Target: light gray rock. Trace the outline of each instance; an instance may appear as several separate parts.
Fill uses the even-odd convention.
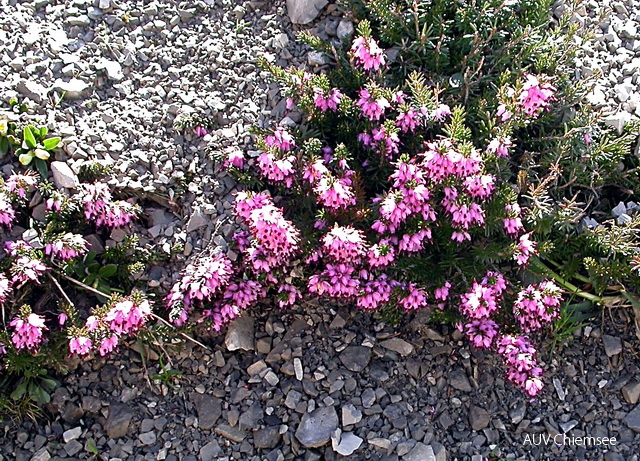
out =
[[[324,7],[328,4],[328,0],[287,0],[287,11],[290,19],[293,24],[307,24],[317,18]]]
[[[234,427],[224,424],[216,427],[215,432],[225,438],[238,443],[243,441],[246,436],[246,432],[238,427]]]
[[[82,80],[75,78],[71,78],[68,82],[61,79],[56,80],[53,85],[53,89],[63,93],[66,99],[74,100],[81,99],[87,96],[88,92],[93,86],[88,83]]]
[[[17,91],[24,96],[39,104],[46,98],[47,90],[45,87],[34,81],[28,80],[20,80],[16,86]]]
[[[31,461],[48,461],[52,458],[50,454],[46,448],[41,448],[31,457]]]
[[[404,340],[400,338],[391,338],[381,342],[380,345],[385,348],[398,353],[404,357],[409,355],[413,353],[414,349],[413,345]]]
[[[430,445],[426,445],[422,443],[418,442],[413,448],[412,450],[402,457],[402,461],[436,461],[436,457],[434,453],[433,449]]]
[[[213,440],[208,443],[200,448],[199,453],[200,461],[214,461],[219,456],[223,454],[223,451],[219,444],[216,440]]]
[[[196,209],[191,216],[187,224],[187,232],[191,232],[208,225],[210,220],[200,209]]]
[[[622,343],[620,338],[608,335],[603,335],[602,338],[605,350],[605,352],[608,357],[612,357],[621,353],[622,351]]]
[[[139,434],[138,438],[141,444],[144,445],[153,445],[156,441],[156,436],[155,432],[145,432],[147,433],[143,433]]]
[[[345,432],[341,434],[341,435],[339,444],[335,447],[335,451],[339,454],[343,456],[350,456],[362,445],[363,439],[351,432]]]
[[[353,24],[350,20],[346,19],[342,19],[339,23],[336,32],[337,37],[342,40],[346,40],[351,38],[354,33],[354,28]]]
[[[355,372],[361,372],[369,363],[371,356],[371,349],[363,346],[349,346],[344,349],[340,355],[340,359],[343,365],[349,370]]]
[[[488,412],[483,408],[476,405],[471,405],[469,412],[469,420],[471,427],[474,431],[479,431],[483,429],[489,425],[490,420]]]
[[[51,162],[51,170],[53,177],[54,184],[59,188],[74,189],[79,185],[79,181],[77,176],[69,166],[66,162],[56,161]]]
[[[629,413],[627,415],[624,419],[624,421],[630,429],[637,433],[640,433],[640,404],[636,408]]]
[[[225,339],[225,345],[229,351],[234,351],[239,349],[247,351],[255,349],[254,338],[254,321],[252,317],[245,312],[239,317],[233,320],[229,325]]]
[[[622,394],[626,402],[630,404],[635,404],[639,402],[640,396],[640,382],[635,382],[635,381],[625,385],[622,389]]]
[[[126,436],[133,414],[132,408],[125,404],[115,403],[110,405],[108,416],[104,424],[105,431],[110,439],[120,438]]]
[[[338,416],[334,407],[326,407],[318,408],[312,412],[304,414],[296,431],[295,436],[302,445],[307,448],[316,448],[324,445],[330,441],[332,433],[338,428],[339,423]]]
[[[343,406],[341,411],[342,415],[342,425],[347,426],[356,424],[361,421],[362,417],[362,412],[355,407],[352,403],[348,403]]]
[[[64,432],[63,435],[63,439],[65,443],[78,439],[81,436],[82,432],[82,428],[80,427],[75,427]]]

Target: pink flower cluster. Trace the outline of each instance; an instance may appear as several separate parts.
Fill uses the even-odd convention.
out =
[[[385,66],[386,61],[384,53],[375,40],[371,38],[367,38],[360,36],[353,41],[350,52],[352,60],[357,67],[361,67],[366,71],[378,71],[381,67]]]
[[[126,297],[114,296],[106,305],[95,308],[92,313],[86,320],[85,325],[81,328],[74,326],[68,327],[69,349],[70,353],[84,356],[95,350],[101,356],[105,356],[111,352],[119,345],[120,338],[136,334],[145,327],[152,313],[151,304],[140,292],[135,292]]]
[[[28,282],[40,284],[43,274],[47,271],[47,267],[41,260],[37,252],[32,248],[30,244],[22,240],[12,242],[6,242],[5,245],[9,253],[14,259],[10,269],[12,276],[11,282],[16,289],[21,287]]]
[[[466,320],[458,326],[475,347],[486,349],[495,348],[503,357],[504,364],[507,368],[507,378],[533,396],[543,388],[540,378],[542,372],[534,358],[535,350],[525,337],[519,336],[504,335],[500,333],[500,327],[492,317],[500,315],[504,293],[507,286],[503,275],[489,271],[481,283],[474,282],[470,291],[462,295],[459,309]],[[541,328],[557,318],[561,299],[561,290],[551,281],[544,281],[539,284],[530,285],[519,292],[513,307],[515,319],[521,330],[527,333]]]
[[[80,197],[84,205],[84,213],[87,220],[94,222],[97,227],[103,227],[109,229],[124,227],[136,218],[139,208],[124,201],[114,201],[110,190],[107,184],[103,183],[98,183],[94,184],[82,184]]]
[[[499,339],[497,350],[502,355],[504,364],[507,368],[507,378],[515,384],[521,387],[531,396],[536,396],[538,392],[542,390],[543,384],[540,378],[543,370],[539,367],[535,358],[536,350],[531,344],[526,337],[522,336],[504,335]]]
[[[547,280],[537,284],[530,285],[519,293],[513,307],[515,317],[522,331],[527,332],[538,330],[549,324],[559,316],[559,309],[562,298],[562,290],[552,281]]]
[[[556,88],[550,84],[541,82],[538,77],[530,74],[525,74],[525,81],[519,94],[512,88],[507,89],[506,96],[512,100],[503,102],[497,107],[497,117],[503,122],[510,120],[515,114],[521,111],[528,117],[537,118],[544,110],[549,110],[551,102],[555,100],[555,94]]]
[[[252,195],[241,191],[236,198],[236,213],[241,217],[248,228],[254,242],[247,250],[248,258],[256,272],[261,272],[273,277],[272,271],[288,266],[294,256],[298,253],[300,236],[298,231],[293,224],[284,218],[281,210],[273,204],[271,197],[264,193]]]
[[[350,226],[340,226],[336,225],[324,236],[322,249],[324,254],[330,259],[336,262],[359,264],[366,252],[367,244],[363,232]]]
[[[228,283],[233,273],[232,263],[225,255],[217,254],[213,256],[201,258],[197,263],[191,264],[184,269],[179,279],[173,286],[166,298],[167,306],[171,309],[170,318],[175,324],[180,325],[184,324],[195,301],[202,303],[210,301],[216,295],[221,292]]]
[[[553,86],[547,83],[541,83],[537,77],[528,73],[525,77],[527,78],[518,100],[524,111],[528,116],[535,117],[541,112],[548,109],[551,101],[555,99],[554,93],[555,89]]]
[[[8,325],[14,328],[14,332],[11,339],[17,350],[27,349],[33,352],[37,351],[44,338],[43,333],[46,329],[44,317],[31,312],[31,310],[28,306],[24,306],[19,310],[23,311],[20,315],[14,318]]]
[[[296,147],[295,139],[282,127],[278,126],[273,133],[265,137],[265,142],[268,147],[274,147],[283,151],[289,151]]]
[[[54,256],[63,260],[68,260],[84,254],[88,251],[88,247],[89,243],[80,235],[71,233],[66,233],[56,236],[55,238],[45,245],[45,254]]]
[[[314,91],[315,96],[314,99],[314,104],[321,112],[325,112],[328,110],[335,111],[337,110],[343,95],[340,91],[336,88],[331,89],[328,93],[319,88],[315,88]]]

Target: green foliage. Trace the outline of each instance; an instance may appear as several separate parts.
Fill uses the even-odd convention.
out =
[[[0,122],[0,155],[3,157],[10,154],[17,156],[20,163],[25,166],[33,164],[42,177],[46,178],[48,174],[48,166],[47,162],[53,153],[61,147],[61,137],[47,137],[48,133],[48,128],[44,126],[37,127],[33,125],[20,126],[19,124],[3,119]]]

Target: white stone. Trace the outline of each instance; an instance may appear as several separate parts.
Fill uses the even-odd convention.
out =
[[[335,447],[336,452],[343,456],[349,456],[355,452],[361,445],[364,440],[351,432],[342,433],[340,442],[336,448]]]
[[[318,17],[322,9],[328,4],[328,0],[287,0],[287,9],[289,17],[292,23],[297,24],[307,24],[309,23]]]
[[[69,166],[66,162],[56,161],[51,162],[51,169],[53,177],[53,181],[58,188],[64,188],[71,189],[75,188],[79,185],[79,181],[77,176]]]

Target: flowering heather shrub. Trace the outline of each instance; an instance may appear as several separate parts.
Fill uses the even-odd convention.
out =
[[[137,218],[139,207],[127,201],[116,200],[110,186],[101,181],[81,183],[74,189],[59,190],[32,169],[0,179],[0,223],[2,227],[0,265],[0,302],[6,323],[0,330],[0,374],[22,389],[16,396],[25,395],[23,388],[33,374],[29,367],[52,369],[62,356],[98,354],[105,355],[114,350],[125,337],[135,335],[146,325],[151,313],[150,303],[141,293],[135,292],[125,296],[116,294],[110,296],[111,290],[131,290],[131,275],[140,270],[144,260],[143,253],[130,242],[125,242],[98,255],[86,238],[90,233],[106,238],[113,229],[124,227]],[[100,305],[93,307],[73,303],[74,293],[87,287],[97,293],[105,293],[97,298]],[[110,276],[112,282],[125,280],[121,287],[110,287],[105,282]],[[36,393],[39,402],[47,401],[48,396]]]
[[[542,389],[541,370],[536,361],[533,339],[558,316],[563,292],[551,279],[522,286],[521,273],[530,269],[542,245],[527,226],[527,207],[523,207],[511,180],[510,162],[514,151],[527,148],[511,134],[533,126],[553,109],[558,97],[550,75],[524,73],[503,84],[493,103],[492,128],[485,138],[474,139],[467,125],[465,109],[448,101],[418,73],[413,73],[398,86],[390,87],[385,74],[386,58],[364,21],[337,74],[313,75],[300,70],[265,65],[282,85],[290,103],[308,113],[308,122],[320,130],[322,138],[310,138],[281,126],[265,134],[258,144],[262,151],[253,164],[226,159],[226,168],[240,175],[253,175],[255,184],[264,184],[263,190],[240,192],[236,198],[236,213],[244,228],[235,238],[239,259],[233,264],[222,255],[207,256],[186,269],[166,299],[174,323],[209,322],[215,330],[268,295],[274,295],[280,306],[291,305],[306,294],[350,303],[365,310],[406,311],[430,309],[434,318],[452,318],[475,347],[493,350],[502,356],[508,378],[533,396]]]

